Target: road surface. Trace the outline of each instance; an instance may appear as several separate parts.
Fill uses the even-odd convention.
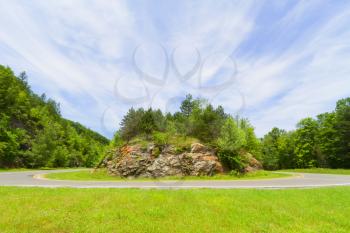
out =
[[[311,174],[303,173],[295,173],[295,176],[283,178],[252,180],[204,180],[186,181],[182,180],[176,181],[74,181],[50,180],[39,178],[45,173],[68,172],[71,170],[35,170],[37,171],[13,172],[0,172],[0,186],[40,187],[48,187],[52,188],[57,187],[88,188],[146,188],[169,189],[209,188],[217,189],[221,188],[225,189],[242,188],[273,189],[290,188],[309,188],[316,187],[339,186],[345,186],[350,185],[350,175]]]

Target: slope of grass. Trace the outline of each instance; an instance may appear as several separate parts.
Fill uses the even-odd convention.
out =
[[[193,137],[187,136],[173,135],[166,139],[168,144],[173,146],[178,153],[191,150],[191,145],[194,143],[200,142],[199,140]],[[130,140],[128,144],[131,145],[140,145],[145,151],[150,143],[155,143],[155,142],[154,138],[146,138],[145,136],[139,135]]]
[[[30,171],[47,170],[61,170],[65,169],[69,170],[80,169],[85,169],[87,168],[71,167],[72,168],[68,167],[54,168],[43,167],[41,168],[37,168],[33,169],[29,168],[0,168],[0,172],[23,172]]]
[[[0,172],[12,172],[25,171],[29,171],[33,169],[21,168],[0,168]]]
[[[77,189],[59,188],[55,189],[33,188],[0,187],[0,228],[2,233],[13,232],[29,232],[33,233],[48,232],[148,232],[152,233],[167,232],[275,232],[350,232],[350,223],[348,216],[350,209],[350,187],[286,190],[208,190],[204,189],[194,190],[160,190],[116,189]]]
[[[123,178],[116,176],[112,176],[108,175],[106,169],[101,169],[94,172],[91,170],[80,171],[60,173],[54,173],[46,174],[45,178],[61,180],[65,180],[96,181],[150,181],[155,179],[145,178],[141,178],[129,179]],[[177,180],[181,179],[188,180],[222,180],[255,179],[259,179],[280,178],[289,176],[291,175],[285,174],[275,173],[267,171],[256,171],[258,172],[254,172],[241,176],[227,175],[205,176],[198,176],[178,177],[174,176],[170,177],[159,178],[158,180]]]
[[[291,169],[281,170],[279,171],[292,172],[310,173],[330,174],[335,174],[346,175],[350,175],[350,169],[339,169],[321,168],[308,168],[306,169]]]
[[[27,168],[0,168],[0,172],[17,172],[28,171],[43,170],[49,170],[62,169],[66,169],[64,168],[50,168],[45,167],[41,168],[37,168],[35,169]]]

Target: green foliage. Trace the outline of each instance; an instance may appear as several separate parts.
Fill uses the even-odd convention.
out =
[[[169,142],[170,135],[168,133],[162,132],[154,132],[153,135],[153,140],[156,145],[157,146],[162,147],[168,144]]]
[[[188,151],[191,149],[191,145],[194,143],[200,142],[199,141],[199,140],[193,137],[187,136],[175,135],[177,136],[171,136],[169,139],[169,144],[170,144],[175,147],[175,149],[177,153],[181,153],[187,151]]]
[[[336,148],[335,149],[337,157],[337,161],[334,161],[334,165],[337,166],[341,165],[345,167],[350,167],[350,98],[346,98],[338,101],[336,106],[335,115],[335,122],[334,127],[337,133],[335,136],[335,144]]]
[[[273,128],[268,134],[264,136],[263,143],[263,165],[266,169],[275,170],[279,169],[280,167],[279,161],[281,154],[280,156],[279,149],[279,139],[284,132],[284,131],[277,128]]]
[[[247,152],[254,153],[260,155],[260,141],[256,138],[253,127],[250,124],[246,119],[236,120],[230,117],[226,119],[226,120],[221,130],[221,134],[217,141],[218,151],[218,155],[221,161],[224,165],[230,169],[240,173],[245,168],[247,164],[246,157]]]
[[[296,158],[296,166],[300,168],[309,167],[314,167],[318,166],[316,147],[317,146],[316,141],[316,136],[318,132],[318,125],[317,121],[311,118],[305,118],[300,121],[297,125],[297,129],[295,132],[295,148],[294,150]]]
[[[174,146],[177,153],[189,150],[192,143],[200,141],[205,143],[209,146],[217,148],[219,156],[223,163],[230,169],[242,170],[246,163],[241,155],[250,152],[259,159],[261,158],[261,143],[254,133],[254,129],[247,119],[239,119],[235,120],[227,114],[221,106],[215,108],[204,99],[194,99],[191,95],[187,95],[180,107],[180,111],[173,114],[168,113],[164,116],[160,110],[149,109],[146,111],[141,108],[137,110],[131,109],[122,120],[120,134],[123,139],[132,143],[140,139],[148,141],[151,139],[161,151],[168,144]]]
[[[200,102],[201,101],[193,99],[192,95],[188,94],[185,99],[182,103],[180,107],[181,112],[185,117],[189,117],[192,114],[193,110],[199,108]]]
[[[95,132],[86,128],[78,123],[67,120],[61,117],[58,103],[51,99],[47,99],[44,94],[39,97],[31,91],[27,81],[27,74],[21,73],[17,78],[10,68],[0,66],[0,167],[44,167],[87,166],[93,166],[98,160],[103,147],[108,143],[107,139]]]
[[[243,130],[239,128],[236,122],[233,118],[228,118],[225,122],[222,128],[220,138],[219,136],[218,141],[217,143],[220,148],[220,149],[234,152],[234,153],[238,154],[240,150],[241,149],[246,145],[246,141],[245,134]]]
[[[293,132],[289,132],[283,131],[285,132],[279,136],[277,143],[278,147],[277,147],[279,155],[278,163],[280,168],[287,168],[296,167],[296,159],[294,155],[295,141],[295,133]]]
[[[122,139],[121,134],[118,130],[114,135],[113,139],[111,141],[111,145],[114,147],[119,148],[125,144],[124,140]]]
[[[282,130],[274,129],[266,135],[263,140],[263,163],[266,169],[272,169],[300,168],[319,167],[344,168],[350,168],[350,98],[346,98],[338,101],[335,110],[329,113],[324,113],[317,116],[317,119],[307,118],[303,119],[298,123],[296,131],[286,132]]]
[[[263,165],[265,169],[274,170],[284,168],[295,167],[296,165],[294,152],[295,146],[295,132],[287,132],[284,130],[276,128],[273,128],[269,133],[265,135],[262,141],[262,159]]]
[[[143,135],[149,138],[153,131],[164,131],[166,123],[165,118],[160,110],[154,110],[150,108],[146,111],[142,108],[135,110],[131,108],[122,120],[121,125],[120,133],[123,140],[130,141],[134,137],[139,135]]]
[[[135,137],[131,140],[130,140],[128,144],[132,145],[136,145],[136,144],[140,145],[145,148],[147,147],[150,142],[149,140],[145,139],[146,138],[142,136],[139,136]]]
[[[171,135],[180,135],[196,137],[202,141],[210,143],[215,141],[218,137],[220,133],[220,130],[227,116],[224,112],[223,108],[220,106],[215,109],[212,105],[206,103],[206,101],[202,99],[193,99],[192,95],[187,95],[185,100],[182,103],[180,107],[181,112],[176,112],[173,114],[167,113],[165,117],[160,110],[155,110],[151,109],[145,110],[142,108],[135,110],[132,107],[124,117],[121,123],[121,136],[124,140],[128,141],[137,136],[142,135],[149,139],[150,139],[154,131],[161,132],[166,132]]]
[[[243,130],[245,137],[245,143],[244,147],[243,147],[245,151],[249,151],[252,155],[253,154],[256,159],[261,160],[262,156],[261,149],[261,144],[260,140],[256,137],[254,130],[254,128],[247,119],[240,119],[239,122],[239,128]]]
[[[205,142],[213,142],[219,137],[221,128],[227,117],[220,105],[216,110],[211,104],[201,107],[197,107],[193,109],[192,113],[189,118],[189,135],[196,137]]]

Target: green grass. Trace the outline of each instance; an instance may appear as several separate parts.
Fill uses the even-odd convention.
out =
[[[34,169],[20,168],[0,168],[0,172],[10,172],[25,171],[30,171]]]
[[[350,222],[348,216],[350,212],[350,187],[345,187],[309,189],[267,190],[212,190],[206,189],[182,190],[101,189],[34,188],[0,187],[0,229],[1,233],[18,232],[24,233],[55,232],[124,232],[147,232],[151,233],[164,232],[184,232],[188,233],[197,232],[273,232],[350,232]]]
[[[150,178],[143,178],[129,179],[123,178],[116,176],[112,176],[108,175],[106,170],[102,169],[94,172],[91,170],[78,171],[72,172],[58,173],[54,173],[46,174],[45,178],[61,180],[70,180],[91,181],[150,181],[155,180]],[[181,179],[186,180],[236,180],[255,179],[259,179],[280,178],[289,176],[291,175],[285,174],[275,173],[267,171],[258,171],[254,172],[241,176],[225,175],[207,176],[199,176],[177,177],[176,176],[159,178],[158,180],[177,180]]]
[[[64,168],[47,168],[45,167],[43,168],[32,169],[28,168],[0,168],[0,172],[12,172],[27,171],[43,170],[49,170],[62,169],[66,169]]]
[[[167,141],[168,144],[174,146],[176,151],[179,153],[187,151],[189,152],[191,149],[191,144],[201,142],[197,139],[192,137],[186,136],[187,137],[177,135],[173,135],[168,138]],[[155,140],[152,138],[148,138],[148,139],[144,136],[137,136],[130,140],[128,144],[131,145],[140,145],[145,151],[150,143],[155,143]]]
[[[72,168],[66,167],[68,168],[53,168],[44,167],[40,168],[33,169],[27,168],[0,168],[0,172],[23,172],[28,171],[45,170],[55,170],[72,169],[85,169],[83,168],[75,168],[77,167]]]
[[[350,175],[350,169],[339,169],[321,168],[309,168],[307,169],[291,169],[281,170],[279,171],[294,172],[311,173],[331,174],[337,174],[346,175]]]

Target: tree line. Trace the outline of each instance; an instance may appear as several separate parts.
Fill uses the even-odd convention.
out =
[[[104,146],[108,144],[109,140],[97,133],[85,127],[78,123],[62,118],[59,106],[55,101],[43,95],[39,96],[32,91],[27,81],[27,76],[24,72],[16,76],[11,69],[0,65],[0,167],[27,167],[31,168],[40,167],[77,167],[82,166],[91,167],[99,160]]]
[[[218,155],[222,162],[231,170],[239,170],[245,167],[244,155],[250,153],[258,159],[262,158],[260,141],[256,136],[253,127],[247,119],[232,116],[226,113],[222,106],[215,107],[209,103],[204,99],[194,98],[189,93],[181,104],[179,111],[172,113],[163,114],[160,110],[155,110],[151,108],[147,109],[140,108],[138,109],[131,108],[122,120],[120,129],[116,134],[113,141],[117,145],[123,145],[136,137],[151,140],[161,147],[170,142],[174,144],[179,144],[176,140],[180,141],[187,137],[198,139],[207,145],[214,148],[218,151]]]
[[[40,96],[32,92],[27,80],[27,76],[24,72],[16,76],[11,69],[0,65],[0,167],[72,167],[81,166],[92,167],[100,161],[107,145],[111,147],[117,147],[125,144],[136,138],[141,138],[154,141],[160,147],[178,141],[184,141],[189,138],[195,138],[216,150],[219,158],[226,167],[232,170],[239,170],[244,167],[245,155],[250,154],[262,162],[264,168],[272,170],[290,168],[324,167],[337,168],[350,168],[350,98],[342,99],[337,102],[334,111],[321,114],[314,118],[305,118],[298,123],[295,130],[290,131],[274,128],[262,138],[257,137],[249,120],[238,116],[233,116],[225,112],[222,106],[215,107],[205,100],[187,95],[181,104],[179,110],[173,113],[164,113],[157,109],[131,108],[123,118],[119,129],[111,141],[99,134],[77,123],[63,118],[60,113],[59,104],[44,95]]]
[[[337,101],[334,111],[320,114],[315,119],[310,117],[300,120],[295,130],[289,132],[282,129],[274,128],[267,134],[263,137],[262,144],[263,160],[265,168],[272,169],[299,168],[318,167],[341,168],[350,168],[350,97]]]
[[[196,138],[217,150],[220,160],[230,169],[240,170],[244,165],[244,154],[249,153],[262,162],[265,169],[274,170],[292,168],[326,167],[335,168],[350,168],[350,98],[338,100],[334,112],[319,114],[316,119],[310,117],[301,120],[297,125],[296,130],[290,131],[274,128],[262,138],[257,138],[253,127],[247,119],[227,114],[221,106],[215,107],[203,99],[194,99],[191,95],[187,95],[185,99],[181,104],[180,110],[172,114],[168,113],[164,114],[159,110],[147,109],[140,108],[136,110],[131,108],[122,120],[120,129],[116,134],[114,141],[119,141],[119,145],[126,143],[133,138],[142,136],[166,144],[169,138],[173,135]]]

